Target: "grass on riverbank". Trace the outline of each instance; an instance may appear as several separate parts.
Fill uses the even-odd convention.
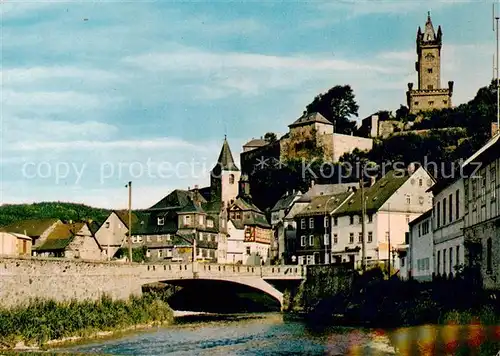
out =
[[[477,311],[471,310],[466,310],[462,311],[458,310],[453,310],[445,313],[439,320],[439,324],[447,324],[470,325],[476,324],[487,325],[500,325],[500,316],[493,307],[489,305],[484,305],[481,309]]]
[[[0,348],[13,348],[19,341],[27,345],[37,345],[42,346],[50,340],[55,340],[72,337],[86,337],[104,331],[115,331],[138,325],[156,323],[167,323],[173,321],[173,312],[166,302],[154,294],[145,294],[139,297],[134,296],[125,301],[121,300],[113,300],[105,295],[99,301],[87,301],[79,302],[75,301],[61,302],[50,300],[40,300],[36,299],[25,305],[10,309],[0,309]]]

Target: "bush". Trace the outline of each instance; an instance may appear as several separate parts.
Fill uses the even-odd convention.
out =
[[[52,300],[43,300],[37,299],[31,300],[28,304],[11,309],[0,309],[0,346],[13,347],[15,343],[22,340],[27,344],[37,344],[42,345],[51,340],[75,336],[87,336],[100,331],[110,331],[141,324],[145,324],[153,322],[162,323],[173,321],[173,314],[171,308],[155,294],[145,294],[141,297],[133,296],[126,300],[112,300],[109,296],[104,296],[99,300],[78,302],[74,300],[66,302],[56,302]]]

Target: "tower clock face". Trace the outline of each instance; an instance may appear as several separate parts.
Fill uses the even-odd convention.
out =
[[[435,57],[434,56],[433,54],[429,53],[425,56],[425,59],[428,61],[433,61]]]

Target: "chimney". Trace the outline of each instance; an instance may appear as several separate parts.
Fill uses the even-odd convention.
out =
[[[491,127],[491,135],[492,137],[496,136],[499,132],[499,130],[498,123],[496,122],[492,122]]]

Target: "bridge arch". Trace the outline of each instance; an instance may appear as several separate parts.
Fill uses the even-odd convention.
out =
[[[212,277],[210,278],[182,278],[176,279],[176,278],[161,280],[160,282],[176,286],[188,286],[197,282],[206,283],[220,283],[227,286],[232,284],[238,286],[243,286],[256,291],[259,291],[269,296],[279,304],[281,309],[283,306],[283,293],[281,292],[272,285],[264,280],[260,278],[238,277]]]

